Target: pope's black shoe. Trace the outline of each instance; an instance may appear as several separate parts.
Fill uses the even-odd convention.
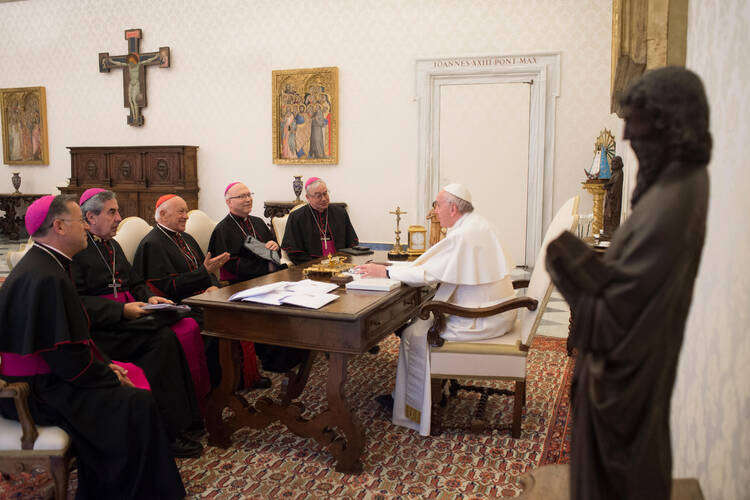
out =
[[[193,440],[184,435],[179,435],[175,440],[170,443],[170,448],[174,457],[177,458],[197,458],[201,456],[203,450],[203,446],[200,443]]]

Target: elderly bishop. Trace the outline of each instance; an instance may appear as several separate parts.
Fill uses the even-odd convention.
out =
[[[114,236],[121,219],[118,202],[113,192],[98,188],[93,188],[84,192],[80,199],[81,208],[90,228],[87,233],[88,247],[74,256],[72,270],[77,289],[83,300],[91,321],[92,336],[103,350],[115,358],[133,362],[144,369],[156,394],[165,393],[156,399],[171,418],[165,418],[169,427],[178,430],[186,430],[191,425],[197,425],[196,398],[202,408],[210,388],[210,383],[203,344],[197,322],[191,318],[180,318],[169,312],[150,313],[143,309],[143,305],[172,302],[154,294],[131,266]]]
[[[358,244],[358,238],[347,213],[343,207],[330,205],[330,193],[325,182],[317,177],[312,177],[307,180],[305,187],[308,204],[291,212],[288,218],[283,240],[281,246],[288,254],[293,263],[298,264],[334,254],[337,250],[354,246]]]

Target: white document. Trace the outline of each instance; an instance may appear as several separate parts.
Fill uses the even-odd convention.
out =
[[[282,303],[314,309],[318,309],[331,302],[337,299],[338,295],[329,293],[317,294],[291,293],[293,294],[288,295],[282,299]]]
[[[380,291],[389,291],[401,286],[401,281],[385,278],[363,278],[346,283],[346,289]]]
[[[245,299],[245,298],[267,294],[271,292],[284,289],[290,282],[283,281],[259,286],[237,292],[228,298],[229,301],[240,301]]]
[[[317,281],[309,279],[305,279],[297,282],[292,282],[286,287],[287,289],[295,292],[312,294],[321,293],[327,293],[338,288],[338,285],[334,283],[329,283]]]
[[[317,309],[337,299],[338,295],[327,293],[339,287],[335,284],[319,282],[307,279],[297,282],[290,282],[284,281],[255,287],[235,293],[228,300],[233,301],[244,301],[272,305],[279,305],[286,304]]]

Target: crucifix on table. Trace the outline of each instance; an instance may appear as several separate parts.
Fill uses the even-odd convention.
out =
[[[146,77],[145,66],[157,65],[161,68],[166,68],[170,66],[170,47],[160,47],[158,52],[140,53],[140,40],[142,36],[142,29],[129,29],[124,31],[128,45],[128,54],[110,57],[108,53],[99,53],[99,72],[108,73],[112,67],[123,67],[124,106],[130,109],[130,114],[127,118],[127,123],[132,126],[140,126],[145,122],[139,108],[147,106],[146,89]]]

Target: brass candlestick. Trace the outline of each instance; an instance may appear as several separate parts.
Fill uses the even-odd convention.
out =
[[[605,191],[604,186],[606,179],[591,179],[582,183],[584,189],[591,193],[593,197],[593,219],[591,233],[592,235],[598,235],[603,226],[603,204]]]
[[[408,257],[408,253],[402,249],[400,242],[400,225],[401,215],[407,214],[407,212],[401,211],[399,206],[397,206],[396,210],[388,213],[396,215],[396,230],[395,232],[396,240],[391,251],[388,254],[388,258],[392,260],[406,260]]]

